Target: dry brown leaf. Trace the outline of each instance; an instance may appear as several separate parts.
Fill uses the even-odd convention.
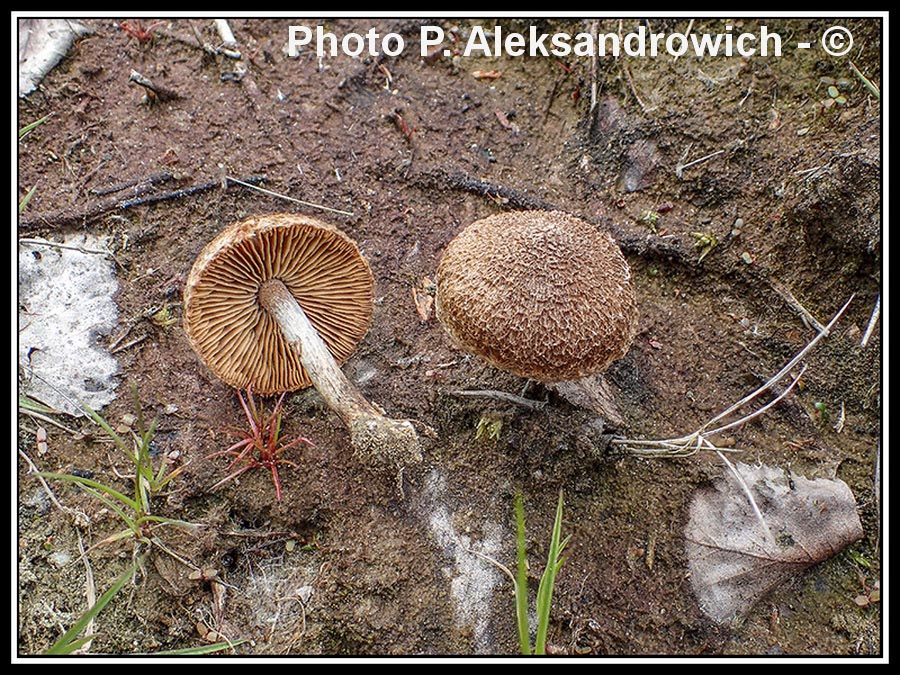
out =
[[[735,468],[752,495],[762,518],[755,513],[744,489],[734,475],[729,473],[713,487],[700,490],[693,499],[685,535],[687,556],[692,586],[704,613],[718,623],[728,623],[746,613],[756,601],[791,577],[834,555],[863,536],[853,494],[843,481],[822,479],[810,480],[774,467],[736,464]]]
[[[434,298],[427,288],[434,283],[430,279],[426,277],[422,284],[422,289],[414,287],[412,289],[413,300],[420,318],[423,323],[429,321],[433,308]]]
[[[517,135],[520,131],[518,125],[509,121],[508,117],[505,113],[498,109],[495,109],[495,115],[503,128],[508,130]]]

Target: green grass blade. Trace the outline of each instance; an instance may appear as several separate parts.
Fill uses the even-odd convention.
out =
[[[163,471],[167,468],[165,459],[164,459],[154,487],[157,492],[163,489],[175,478],[181,474],[186,467],[186,463],[173,470],[167,474]]]
[[[852,61],[848,63],[854,73],[862,82],[867,89],[875,96],[876,100],[880,101],[880,91],[877,86],[868,79],[855,65]]]
[[[159,516],[148,515],[141,518],[138,522],[139,524],[145,522],[154,522],[166,525],[169,525],[181,528],[191,532],[195,532],[202,528],[202,524]]]
[[[152,653],[153,656],[160,656],[201,655],[213,653],[238,646],[247,642],[247,639],[240,639],[232,642],[220,642],[213,644],[175,650],[170,650]]]
[[[18,208],[18,212],[21,213],[23,212],[34,195],[37,188],[37,184],[35,184],[27,193],[22,199],[19,203]]]
[[[85,409],[94,422],[101,426],[104,430],[113,440],[117,447],[128,455],[130,454],[126,443],[98,413],[88,406],[84,405]]]
[[[138,567],[136,562],[120,576],[116,581],[61,637],[43,654],[50,655],[61,655],[70,654],[84,644],[88,640],[75,637],[83,631],[93,618],[99,614],[133,575]]]
[[[63,474],[48,472],[40,472],[39,475],[45,478],[56,479],[80,484],[93,488],[118,500],[132,509],[137,513],[140,512],[138,503],[114,489],[104,485],[96,481],[69,474]]]
[[[525,655],[532,655],[527,609],[528,601],[527,569],[526,562],[526,540],[524,514],[523,497],[521,493],[517,491],[514,501],[514,507],[516,523],[517,563],[515,593],[517,625],[521,652]]]
[[[84,645],[97,637],[97,634],[90,634],[67,643],[66,643],[64,652],[53,652],[54,655],[62,653],[63,654],[72,654]],[[43,654],[52,654],[48,651]]]
[[[57,414],[57,411],[28,397],[23,395],[18,395],[18,405],[20,409],[46,414]]]
[[[29,133],[48,120],[54,113],[51,113],[27,125],[19,130],[18,135],[18,139],[20,140],[26,136]]]
[[[106,545],[128,538],[144,539],[140,536],[140,532],[132,529],[125,529],[113,535],[110,535],[91,547],[92,549],[101,546]]]
[[[97,499],[105,504],[117,514],[126,524],[131,530],[136,532],[138,529],[134,519],[130,517],[111,499],[107,497],[100,491],[86,486],[82,486],[83,489]]]
[[[548,559],[538,590],[537,605],[538,625],[534,653],[540,655],[545,654],[546,639],[549,626],[549,616],[556,575],[564,560],[560,558],[563,549],[568,542],[568,536],[565,541],[561,541],[561,531],[563,512],[563,494],[560,492]]]

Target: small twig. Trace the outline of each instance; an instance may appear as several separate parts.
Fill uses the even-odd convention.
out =
[[[54,493],[41,475],[39,470],[27,454],[19,448],[18,451],[29,467],[29,473],[33,474],[41,484],[53,504],[64,514],[72,518],[77,527],[83,527],[89,525],[89,520],[86,514],[70,507],[66,507],[59,502]]]
[[[637,89],[629,68],[628,63],[623,61],[622,68],[632,92],[636,100],[645,114],[649,112],[647,107],[641,98],[637,91]]]
[[[546,103],[542,120],[542,126],[545,125],[549,117],[553,103],[555,99],[560,85],[565,77],[565,75],[560,75],[555,80],[548,97],[547,103]]]
[[[174,559],[193,571],[197,571],[201,569],[196,565],[181,556],[163,544],[161,540],[157,537],[153,537],[151,540],[154,545]]]
[[[297,199],[263,188],[245,182],[230,176],[225,176],[226,180],[264,193],[279,198],[313,208],[351,217],[355,216],[353,212],[344,211],[321,205]]]
[[[19,407],[19,413],[48,423],[70,434],[75,435],[76,431],[66,426],[50,417],[39,412],[26,409]]]
[[[109,350],[109,354],[115,354],[125,350],[142,342],[148,339],[149,335],[145,334],[134,339],[125,344],[121,345]]]
[[[881,299],[879,294],[877,299],[867,327],[861,340],[860,346],[865,348],[874,330],[875,325],[877,322],[880,315]]]
[[[96,601],[96,592],[92,568],[84,547],[80,531],[76,528],[77,537],[82,559],[86,568],[85,595],[88,608],[93,607]],[[89,640],[75,653],[84,654],[88,653],[93,640]],[[86,626],[84,631],[85,635],[93,635],[94,618],[92,618]]]
[[[305,541],[304,537],[296,533],[287,531],[276,531],[278,532],[251,530],[235,531],[216,531],[219,536],[227,536],[249,538],[278,539],[288,540]]]
[[[158,202],[176,199],[187,196],[190,196],[222,187],[222,182],[217,180],[183,189],[157,195],[149,195],[149,196],[122,202],[120,208],[124,209],[153,204]],[[266,178],[263,176],[246,178],[243,182],[234,180],[231,182],[236,182],[242,185],[252,187],[257,183],[263,182]]]
[[[202,50],[214,56],[217,54],[216,49],[202,38],[198,30],[192,21],[188,18],[188,24],[192,31],[196,39],[198,44]]]
[[[838,419],[834,426],[835,433],[841,433],[844,427],[845,421],[845,405],[842,400],[841,405],[840,414]]]
[[[794,311],[798,313],[806,326],[814,328],[820,333],[825,330],[823,325],[807,310],[783,284],[773,279],[769,279],[769,284]]]
[[[112,256],[112,252],[106,250],[92,249],[79,245],[71,245],[55,242],[29,238],[20,238],[18,241],[19,244],[24,244],[71,250],[74,250],[86,254],[91,253]]]
[[[64,209],[48,212],[37,212],[20,215],[18,223],[20,231],[28,232],[40,227],[60,228],[86,223],[115,211],[120,211],[202,193],[222,187],[221,181],[217,180],[178,190],[155,195],[139,196],[127,199],[105,200],[93,203],[81,209]],[[239,181],[232,179],[232,182],[247,186],[265,181],[265,176],[252,176]],[[141,190],[141,195],[146,190]]]
[[[228,48],[237,48],[237,42],[227,20],[223,19],[214,19],[214,24],[218,32],[224,46]]]
[[[107,347],[110,353],[114,353],[122,342],[140,322],[153,316],[162,310],[162,306],[156,305],[151,305],[150,307],[142,311],[125,322],[125,328],[118,336],[113,339]]]
[[[104,187],[91,189],[90,193],[98,196],[102,196],[119,192],[129,188],[134,188],[136,194],[131,196],[137,196],[148,191],[149,187],[154,185],[171,181],[176,178],[173,174],[166,172],[153,174],[146,178],[134,179],[125,181]]]
[[[559,210],[557,206],[540,198],[531,196],[504,186],[475,179],[460,171],[449,171],[441,169],[420,172],[411,178],[412,183],[424,188],[447,188],[459,190],[488,197],[494,201],[501,200],[503,204],[512,208],[535,210]]]
[[[863,83],[870,92],[880,101],[880,91],[877,86],[861,73],[855,64],[850,60],[849,65],[854,73]]]
[[[718,155],[725,153],[724,149],[712,153],[696,160],[691,161],[686,164],[676,166],[675,174],[681,180],[684,169],[686,169],[697,164],[704,162]]]
[[[495,559],[487,555],[473,549],[462,547],[465,551],[478,557],[494,565],[508,576],[511,580],[515,588],[517,585],[516,579],[512,572],[504,565]]]
[[[230,58],[238,60],[242,59],[242,55],[238,48],[238,44],[232,31],[226,19],[214,19],[214,25],[217,30],[222,41],[222,46],[217,49],[216,52]]]
[[[134,70],[132,70],[129,78],[129,82],[133,82],[146,89],[147,101],[152,102],[158,101],[165,102],[175,100],[181,98],[181,95],[176,92],[154,84],[149,78]]]
[[[686,39],[691,32],[695,21],[694,19],[691,19],[683,35]],[[680,55],[676,54],[673,59],[673,62],[678,60]]]
[[[481,397],[501,400],[519,405],[534,410],[539,410],[544,408],[546,403],[542,401],[537,401],[506,392],[494,390],[457,390],[449,392],[454,396],[465,397]]]

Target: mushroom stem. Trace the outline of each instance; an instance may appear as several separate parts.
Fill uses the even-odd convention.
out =
[[[302,308],[283,282],[277,279],[269,279],[261,285],[258,294],[260,303],[276,321],[288,343],[295,349],[308,376],[330,409],[338,415],[349,429],[354,450],[361,458],[390,463],[401,467],[412,461],[419,462],[422,458],[417,434],[409,421],[387,418],[377,406],[368,401],[344,375],[324,342]]]

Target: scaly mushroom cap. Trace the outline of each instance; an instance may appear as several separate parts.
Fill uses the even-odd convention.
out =
[[[629,266],[612,238],[586,222],[561,212],[527,211],[498,214],[472,223],[456,236],[442,255],[437,272],[436,310],[440,322],[462,348],[481,357],[497,367],[527,378],[549,383],[582,378],[605,370],[611,363],[625,355],[637,332],[637,311]]]
[[[280,279],[296,299],[339,364],[349,357],[368,329],[373,309],[374,283],[370,268],[353,241],[329,224],[301,215],[276,214],[249,218],[230,226],[205,247],[198,257],[187,280],[184,293],[184,327],[193,348],[211,370],[229,385],[267,395],[300,389],[311,384],[294,349],[289,346],[273,317],[259,304],[257,296],[261,284],[268,279]]]

